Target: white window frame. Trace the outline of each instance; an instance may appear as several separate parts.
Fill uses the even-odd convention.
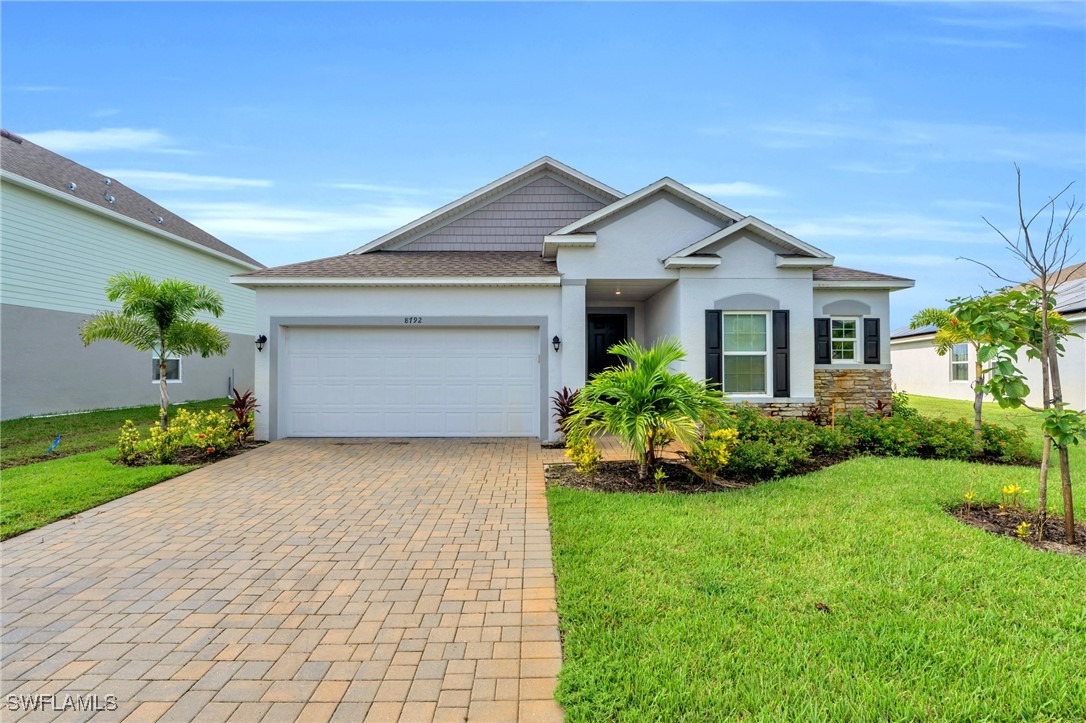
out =
[[[171,356],[166,358],[167,361],[177,361],[177,379],[166,379],[167,384],[171,384],[182,383],[183,379],[183,363],[181,357]],[[154,377],[155,371],[159,358],[156,354],[152,354],[152,376],[151,383],[155,385],[159,385],[159,380]]]
[[[830,348],[830,360],[831,364],[838,364],[849,365],[861,363],[860,355],[862,344],[861,330],[863,325],[862,322],[862,317],[848,316],[832,316],[830,319],[829,340]],[[850,321],[854,323],[855,333],[851,340],[853,343],[853,356],[849,359],[838,359],[834,358],[834,353],[833,346],[835,339],[833,332],[833,326],[835,321]],[[836,339],[836,341],[849,341],[849,339]]]
[[[772,320],[769,311],[723,311],[721,318],[721,390],[730,397],[737,398],[762,398],[771,396],[772,370],[769,350],[773,347],[772,332]],[[756,316],[757,314],[766,318],[766,343],[764,352],[730,352],[726,351],[725,333],[723,328],[724,318],[728,316]],[[731,392],[725,389],[725,372],[726,360],[727,356],[762,356],[765,360],[764,392]]]
[[[952,345],[949,356],[950,360],[950,381],[953,383],[970,383],[969,364],[970,366],[969,355],[969,344],[964,342]],[[955,350],[959,347],[965,347],[965,359],[961,361],[954,361]],[[960,379],[956,379],[954,375],[955,366],[962,366],[965,370],[964,378]]]

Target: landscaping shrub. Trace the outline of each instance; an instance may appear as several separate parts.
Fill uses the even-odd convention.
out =
[[[181,408],[165,431],[157,425],[150,427],[148,438],[142,439],[134,424],[128,421],[122,426],[118,442],[118,456],[121,462],[131,465],[147,462],[158,464],[172,463],[182,449],[192,449],[207,457],[219,455],[239,445],[239,437],[231,414],[216,411],[192,412]]]
[[[1037,454],[1032,445],[1025,430],[1020,427],[1007,427],[988,422],[982,422],[982,435],[985,454],[1009,463],[1027,464],[1037,461]]]
[[[710,432],[687,452],[687,458],[698,473],[705,477],[714,477],[720,475],[728,464],[732,450],[738,441],[738,431],[731,428],[720,428]]]
[[[912,406],[907,392],[892,392],[892,415],[907,418],[915,418],[920,416],[919,412]]]
[[[811,446],[803,441],[782,438],[774,442],[763,439],[740,440],[733,448],[726,468],[728,472],[739,476],[759,478],[775,478],[792,474],[811,459]]]
[[[602,456],[597,447],[592,437],[587,434],[576,434],[568,441],[565,453],[567,457],[574,465],[578,473],[588,476],[596,472]]]
[[[251,390],[241,393],[234,387],[232,393],[233,397],[230,403],[223,406],[234,414],[234,419],[230,422],[239,443],[244,443],[252,433],[255,425],[255,414],[259,406]]]
[[[924,443],[918,421],[899,416],[888,417],[871,415],[861,410],[855,410],[839,419],[841,428],[856,439],[857,450],[878,455],[908,457],[919,456]]]
[[[733,408],[737,439],[726,467],[727,471],[735,475],[755,477],[777,477],[795,473],[817,456],[826,455],[838,457],[848,454],[856,444],[851,436],[843,430],[819,426],[805,419],[781,419],[767,416],[754,406],[743,404]]]

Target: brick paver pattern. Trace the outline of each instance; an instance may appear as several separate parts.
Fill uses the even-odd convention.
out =
[[[552,696],[561,660],[543,472],[544,454],[535,440],[412,440],[284,440],[196,471],[14,539],[3,545],[3,695],[116,695],[117,710],[97,713],[93,721],[468,720],[561,720],[561,711]],[[35,713],[25,720],[78,719],[86,716]],[[4,707],[4,720],[19,718]]]

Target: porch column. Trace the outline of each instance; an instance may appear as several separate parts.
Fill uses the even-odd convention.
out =
[[[586,375],[586,281],[582,279],[564,279],[561,286],[562,318],[562,328],[557,333],[562,340],[560,355],[561,384],[575,390],[584,386]]]

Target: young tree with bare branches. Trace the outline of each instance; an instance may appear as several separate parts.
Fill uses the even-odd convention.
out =
[[[1058,360],[1062,347],[1059,340],[1058,315],[1053,319],[1056,289],[1068,279],[1070,263],[1080,248],[1073,243],[1072,229],[1084,206],[1073,198],[1065,198],[1073,183],[1067,185],[1027,218],[1022,193],[1022,171],[1015,163],[1017,181],[1018,226],[1012,237],[987,219],[983,219],[1003,240],[1006,248],[1033,278],[1029,280],[1018,280],[1005,276],[986,263],[972,259],[966,259],[985,267],[994,277],[1033,293],[1028,295],[1027,302],[1035,304],[1035,314],[1026,313],[1020,318],[1026,326],[1032,317],[1037,322],[1036,339],[1032,345],[1024,342],[1030,331],[1005,320],[1011,326],[1004,331],[1003,353],[994,349],[989,352],[992,359],[1009,350],[1011,359],[1004,356],[993,365],[993,378],[987,386],[993,387],[998,401],[1005,406],[1024,405],[1024,377],[1011,360],[1015,354],[1014,349],[1026,346],[1028,355],[1041,362],[1044,421],[1044,445],[1039,483],[1039,535],[1043,535],[1044,521],[1047,514],[1047,480],[1052,448],[1057,447],[1064,507],[1065,539],[1072,543],[1075,537],[1072,486],[1067,445],[1077,442],[1083,428],[1082,411],[1068,408],[1064,401]],[[1048,222],[1040,234],[1033,225],[1040,219]],[[1064,198],[1065,208],[1060,208],[1060,200]]]

